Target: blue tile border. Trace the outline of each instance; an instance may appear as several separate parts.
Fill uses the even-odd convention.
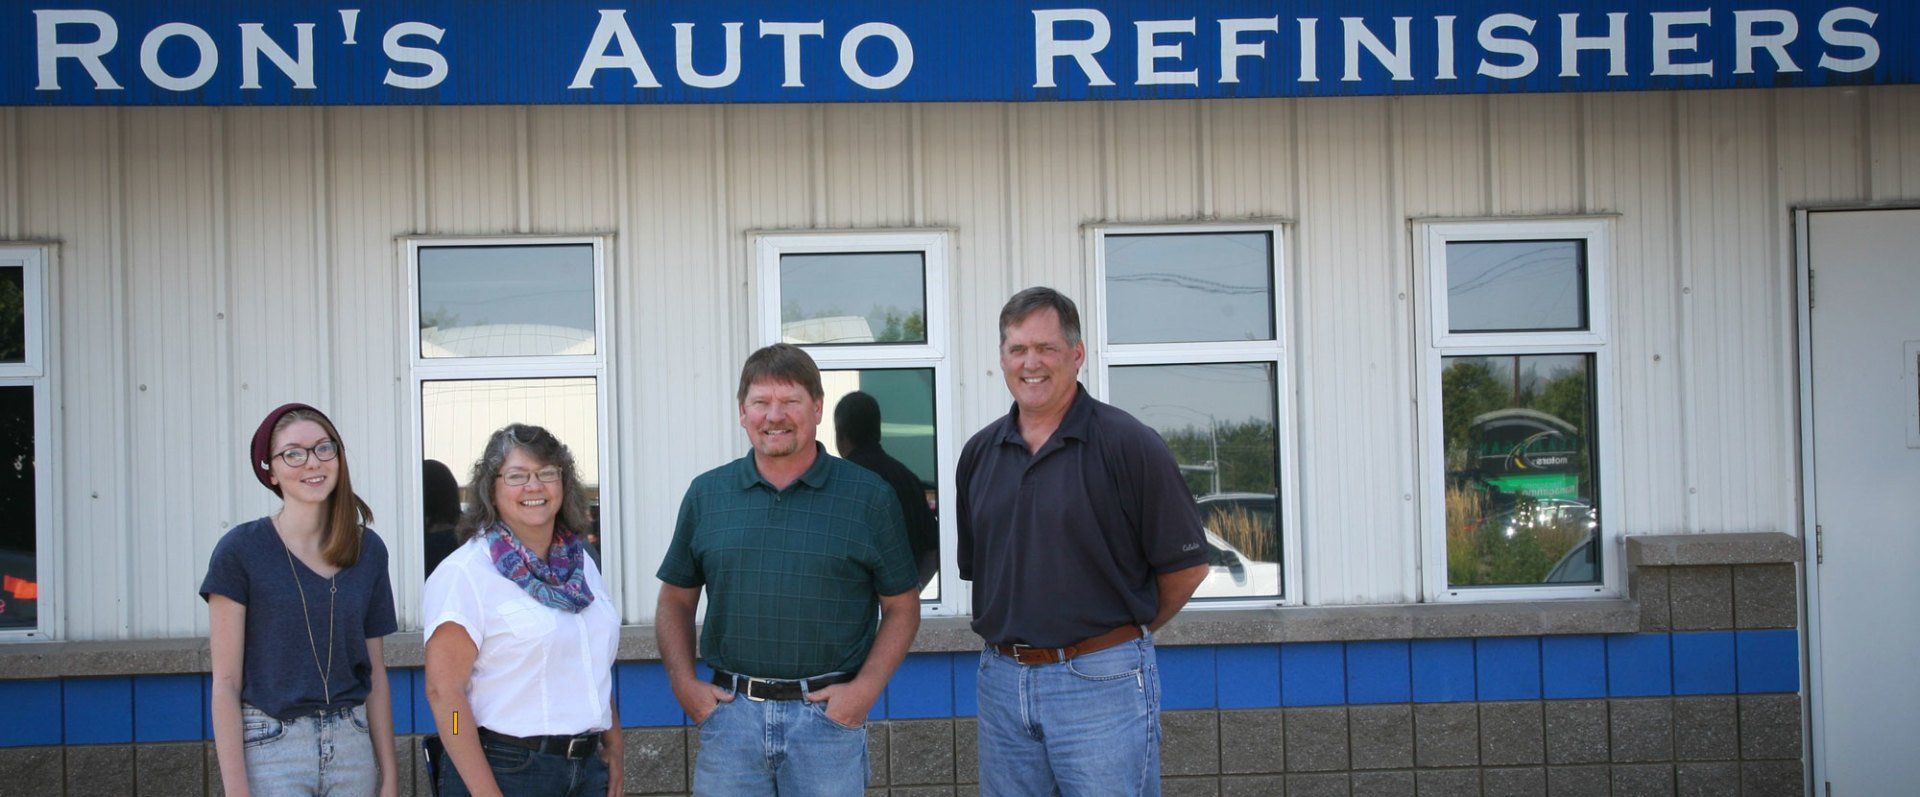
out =
[[[106,744],[127,743],[133,741],[133,682],[131,677],[66,679],[62,681],[64,742],[68,744]]]
[[[1802,682],[1797,630],[1728,631],[1196,646],[1158,647],[1163,709],[1238,709],[1308,706],[1799,692]],[[0,681],[0,747],[173,741],[211,738],[209,675],[158,675],[127,677]],[[975,717],[979,652],[913,654],[905,660],[870,715],[874,720]],[[658,661],[617,663],[614,690],[624,727],[675,727],[687,724]],[[424,692],[424,673],[417,668],[388,670],[396,734],[431,733],[435,728]]]
[[[1442,640],[1415,640],[1411,643],[1412,663],[1412,698],[1414,702],[1458,702],[1475,700],[1476,680],[1474,672],[1473,639],[1447,639]]]
[[[1408,641],[1387,641],[1347,642],[1346,668],[1347,686],[1347,702],[1352,704],[1395,703],[1409,702],[1411,695],[1411,655]]]
[[[1332,642],[1282,644],[1280,649],[1281,667],[1281,706],[1339,705],[1346,703],[1345,643]]]

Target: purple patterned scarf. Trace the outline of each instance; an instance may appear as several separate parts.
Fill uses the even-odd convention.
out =
[[[550,607],[571,613],[578,613],[590,605],[594,598],[585,581],[585,560],[587,555],[580,537],[563,529],[557,529],[546,560],[537,557],[503,524],[496,524],[485,533],[491,557],[499,573],[517,585],[533,598]]]

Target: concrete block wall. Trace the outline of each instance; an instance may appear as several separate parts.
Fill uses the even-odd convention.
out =
[[[1717,562],[1651,557],[1634,567],[1630,586],[1639,611],[1640,633],[1176,645],[1161,646],[1164,787],[1169,795],[1800,795],[1804,786],[1798,575],[1792,562]],[[0,681],[0,793],[64,795],[208,795],[221,793],[205,710],[207,681],[202,673]],[[977,792],[973,688],[978,652],[935,652],[910,655],[872,715],[870,753],[872,795],[970,795]],[[625,791],[635,795],[688,794],[699,737],[673,701],[657,661],[620,662],[616,682],[626,737]],[[416,733],[432,728],[418,669],[391,670],[403,792],[428,794]]]

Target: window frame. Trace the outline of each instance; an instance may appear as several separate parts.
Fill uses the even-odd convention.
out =
[[[23,362],[0,364],[0,387],[28,387],[33,391],[35,483],[35,579],[38,590],[36,624],[33,628],[0,629],[0,643],[51,640],[62,625],[63,581],[57,577],[60,556],[54,537],[56,505],[53,402],[54,380],[47,349],[53,337],[51,264],[54,258],[50,245],[26,244],[0,244],[0,261],[18,260],[22,268]]]
[[[1279,496],[1275,517],[1280,526],[1281,549],[1280,596],[1194,598],[1187,609],[1213,610],[1304,605],[1304,596],[1301,528],[1297,468],[1297,425],[1293,416],[1292,327],[1286,304],[1292,279],[1287,257],[1287,228],[1282,222],[1143,224],[1089,225],[1087,240],[1093,265],[1087,294],[1094,298],[1083,314],[1083,325],[1091,366],[1090,392],[1103,401],[1109,400],[1109,368],[1121,366],[1228,364],[1273,364]],[[1140,235],[1180,235],[1248,232],[1269,234],[1274,338],[1270,340],[1244,341],[1109,344],[1107,335],[1106,238]]]
[[[410,438],[405,447],[413,463],[425,460],[423,388],[427,382],[563,378],[592,378],[595,386],[601,529],[625,529],[621,519],[624,509],[619,490],[618,430],[613,405],[615,398],[610,364],[614,362],[615,335],[608,311],[608,259],[613,243],[611,235],[514,235],[506,236],[406,236],[401,239],[407,280],[408,396]],[[419,252],[424,249],[445,248],[551,246],[584,245],[592,246],[595,329],[593,355],[543,355],[498,357],[423,357],[421,348]],[[425,574],[416,575],[424,561],[423,485],[417,473],[404,479],[403,549],[410,554],[400,589],[404,605],[398,606],[404,618],[418,617],[419,587],[424,584]],[[621,561],[627,542],[618,533],[602,533],[600,565],[605,586],[616,607],[621,606]],[[459,479],[470,463],[447,463]]]
[[[1604,598],[1624,595],[1624,532],[1619,528],[1620,484],[1617,449],[1622,440],[1619,426],[1615,350],[1610,329],[1610,278],[1614,220],[1610,217],[1570,217],[1566,218],[1440,219],[1414,222],[1416,295],[1423,295],[1428,323],[1416,323],[1420,491],[1422,595],[1427,602],[1488,602]],[[1601,579],[1598,583],[1561,586],[1494,585],[1453,587],[1448,582],[1445,535],[1445,442],[1441,380],[1445,357],[1584,355],[1593,357],[1593,419],[1588,445],[1599,482]],[[1588,326],[1587,330],[1453,333],[1449,332],[1446,245],[1453,242],[1523,241],[1528,240],[1582,240],[1585,244],[1585,270]]]
[[[836,230],[766,231],[749,233],[754,262],[756,304],[754,338],[758,346],[781,341],[780,257],[790,254],[843,254],[916,252],[922,254],[926,336],[925,343],[797,344],[811,356],[822,371],[873,369],[932,369],[934,376],[936,470],[942,477],[939,483],[940,597],[935,601],[921,601],[922,617],[963,617],[971,612],[971,584],[960,579],[957,561],[956,487],[953,477],[959,455],[956,431],[955,384],[949,339],[949,271],[955,234],[947,229],[893,229],[889,230]]]

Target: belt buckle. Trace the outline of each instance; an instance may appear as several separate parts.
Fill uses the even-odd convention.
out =
[[[747,682],[746,687],[743,691],[749,700],[755,702],[765,702],[769,698],[756,696],[753,691],[753,687],[755,683],[761,682],[760,679],[749,677],[744,677]]]
[[[576,745],[583,747],[590,747],[592,736],[581,736],[570,738],[567,744],[565,757],[569,759],[581,759],[586,757],[586,752],[576,752]]]
[[[1011,657],[1018,663],[1026,663],[1022,658],[1023,652],[1046,650],[1033,645],[1021,643],[1011,643],[1009,646],[1012,652]]]

